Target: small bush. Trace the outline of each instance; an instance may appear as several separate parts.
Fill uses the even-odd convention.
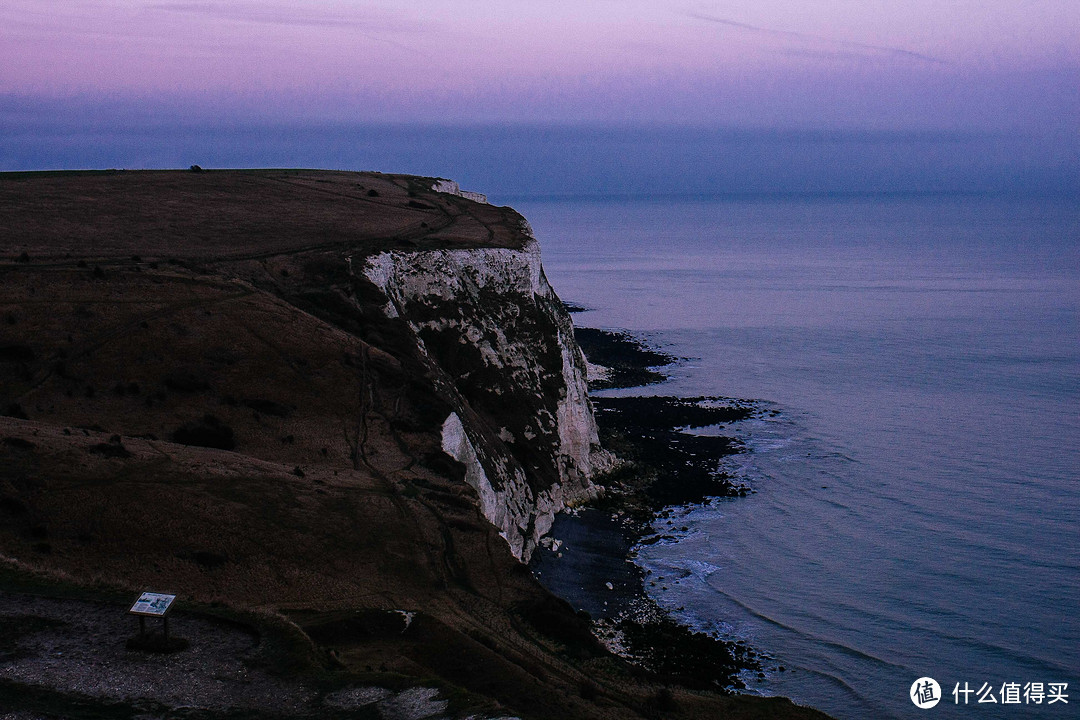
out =
[[[169,372],[163,379],[163,384],[168,388],[176,392],[188,394],[204,392],[210,389],[210,385],[205,378],[195,371],[186,369],[180,369]]]
[[[235,440],[233,430],[213,415],[206,415],[200,420],[189,422],[177,429],[172,436],[173,441],[181,444],[227,450],[232,450],[235,446]]]
[[[590,623],[577,615],[569,604],[563,600],[552,595],[547,595],[525,603],[517,608],[520,615],[542,634],[560,642],[581,656],[594,656],[602,654],[603,650],[592,632]]]
[[[651,704],[657,711],[670,711],[675,709],[676,703],[672,691],[665,687],[657,691],[651,699]]]
[[[0,362],[33,362],[36,358],[36,354],[32,348],[27,345],[21,344],[13,344],[9,345],[4,345],[0,346]]]
[[[26,505],[18,498],[4,496],[0,498],[0,511],[8,515],[15,517],[20,517],[25,516],[28,512]]]
[[[132,453],[125,448],[118,440],[117,442],[101,443],[95,445],[87,450],[92,454],[97,454],[107,458],[116,458],[120,459],[132,457]]]
[[[228,560],[227,556],[207,551],[198,551],[193,554],[192,559],[200,566],[207,569],[215,569],[225,564]]]
[[[292,407],[266,399],[258,398],[244,398],[242,403],[246,406],[262,414],[280,417],[286,417],[290,415],[292,411]]]

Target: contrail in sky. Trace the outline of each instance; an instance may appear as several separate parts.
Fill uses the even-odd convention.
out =
[[[948,61],[901,48],[874,45],[870,44],[836,39],[812,34],[766,28],[701,13],[687,12],[686,15],[692,18],[749,31],[757,34],[790,39],[804,42],[808,41],[831,44],[837,46],[850,47],[873,51],[903,58],[907,58],[937,64],[949,64]]]
[[[383,37],[379,33],[385,32],[404,33],[415,33],[418,27],[400,22],[390,17],[380,17],[374,14],[327,12],[314,9],[300,10],[272,3],[246,3],[228,4],[221,2],[198,2],[185,1],[156,3],[147,7],[152,10],[198,15],[239,22],[302,27],[325,27],[351,29],[354,33],[371,41],[384,43],[431,59],[435,57],[410,45]]]

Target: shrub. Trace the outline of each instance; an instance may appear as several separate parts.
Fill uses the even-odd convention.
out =
[[[181,444],[227,450],[232,450],[235,446],[235,440],[233,430],[214,416],[208,414],[199,420],[188,422],[176,430],[172,435],[172,440]]]
[[[204,392],[210,389],[210,384],[200,373],[195,370],[187,369],[177,369],[168,373],[162,380],[164,385],[171,390],[176,392],[188,394]]]
[[[100,455],[107,458],[116,458],[120,459],[132,457],[132,453],[125,448],[120,442],[111,442],[109,443],[99,443],[88,449],[89,453]]]

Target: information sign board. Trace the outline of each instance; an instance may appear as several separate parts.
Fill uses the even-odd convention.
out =
[[[174,595],[149,592],[143,592],[128,612],[132,614],[155,617],[164,617],[169,611],[176,596]]]

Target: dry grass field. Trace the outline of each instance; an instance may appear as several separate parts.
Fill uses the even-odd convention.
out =
[[[227,618],[275,649],[271,666],[251,665],[283,686],[303,685],[306,700],[294,706],[252,706],[243,712],[219,703],[191,717],[337,717],[312,699],[347,688],[435,686],[450,703],[447,714],[510,714],[525,718],[734,717],[824,717],[783,702],[662,688],[596,645],[583,619],[540,587],[480,513],[461,466],[441,452],[440,427],[448,412],[429,363],[402,326],[382,316],[378,291],[347,273],[349,258],[388,248],[519,247],[518,214],[430,190],[431,180],[381,174],[308,171],[154,172],[0,174],[0,556],[0,595],[89,602],[122,616],[132,593],[146,589],[177,593],[191,618]],[[0,696],[29,717],[135,717],[140,695],[80,694],[16,672],[20,651],[32,657],[35,616],[0,604],[0,637],[8,627],[16,650],[0,656]],[[350,717],[393,715],[368,705]],[[172,705],[159,703],[154,711],[171,718]]]

